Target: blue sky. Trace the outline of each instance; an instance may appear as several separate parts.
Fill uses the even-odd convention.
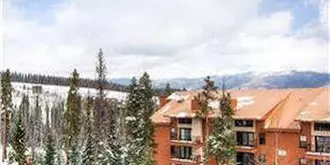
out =
[[[169,0],[165,1],[145,0],[138,1],[130,0],[30,0],[13,0],[7,1],[5,13],[4,51],[2,68],[10,68],[14,70],[63,75],[68,75],[73,68],[77,68],[86,77],[92,77],[96,52],[103,47],[110,70],[109,77],[127,77],[136,76],[147,70],[154,78],[195,77],[218,74],[228,74],[249,71],[263,72],[296,69],[300,70],[329,71],[328,44],[326,40],[328,26],[324,24],[330,19],[325,14],[329,7],[325,5],[330,0],[202,0]],[[35,61],[40,61],[39,65],[35,65]]]

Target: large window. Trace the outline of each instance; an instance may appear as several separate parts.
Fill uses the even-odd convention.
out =
[[[253,162],[255,162],[254,158],[254,154],[250,153],[237,152],[236,159],[236,165],[252,165],[256,164]]]
[[[178,121],[179,124],[192,124],[192,119],[190,118],[179,118]]]
[[[316,160],[315,161],[315,165],[330,165],[330,161]]]
[[[235,126],[238,127],[253,127],[253,120],[235,120]]]
[[[330,131],[330,123],[314,123],[314,130],[321,131]]]
[[[189,128],[180,128],[180,139],[179,140],[191,141],[192,140],[191,137],[191,129]]]
[[[192,147],[184,146],[171,146],[171,156],[172,158],[185,159],[192,159]]]
[[[330,153],[330,137],[321,136],[317,136],[315,137],[316,147],[316,152],[323,152]]]
[[[236,137],[237,145],[242,146],[254,146],[254,133],[248,132],[236,132]]]

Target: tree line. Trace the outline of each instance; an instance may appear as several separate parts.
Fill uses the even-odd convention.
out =
[[[14,82],[26,83],[39,84],[50,85],[65,86],[69,86],[69,78],[67,77],[62,77],[56,76],[46,75],[27,73],[28,74],[16,72],[12,72],[11,75],[11,81]],[[123,85],[111,82],[112,81],[106,81],[104,84],[104,89],[122,92],[127,92],[129,91],[128,86]],[[81,78],[80,77],[80,82],[79,86],[83,88],[97,88],[98,84],[98,83],[95,79]],[[165,94],[167,89],[168,90],[174,91],[176,90],[178,91],[182,89],[175,89],[171,88],[169,83],[167,83],[165,87],[166,88],[153,88],[155,95],[160,96]],[[4,72],[0,72],[0,75],[4,74]]]
[[[123,102],[115,99],[106,97],[106,93],[109,86],[107,79],[107,68],[102,50],[99,50],[97,57],[97,63],[95,71],[97,74],[96,80],[91,80],[98,92],[95,96],[90,95],[85,98],[80,95],[79,90],[85,82],[80,77],[78,70],[74,69],[66,82],[69,86],[68,94],[66,99],[55,99],[47,102],[45,106],[41,106],[42,97],[38,95],[29,96],[27,93],[22,95],[20,106],[13,106],[13,88],[11,84],[14,75],[8,70],[1,74],[1,126],[2,162],[8,161],[15,162],[19,165],[41,164],[54,165],[150,165],[155,163],[153,159],[156,145],[154,139],[154,133],[155,129],[150,118],[156,109],[154,97],[155,93],[153,89],[149,75],[145,72],[139,79],[133,78],[131,84],[127,89],[128,93],[126,100]],[[38,80],[37,75],[33,81]],[[42,82],[39,78],[38,82]]]

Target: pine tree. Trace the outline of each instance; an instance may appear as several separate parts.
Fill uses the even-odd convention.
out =
[[[82,161],[82,165],[91,165],[96,164],[95,161],[96,156],[95,153],[95,140],[93,134],[93,124],[92,113],[92,109],[93,99],[89,96],[88,95],[87,99],[86,124],[86,134],[87,138],[85,142],[85,148],[83,152]]]
[[[142,139],[144,143],[144,152],[145,156],[143,156],[143,162],[152,162],[153,156],[154,155],[156,151],[155,150],[156,144],[154,140],[154,136],[155,128],[151,120],[151,117],[155,111],[156,107],[153,99],[154,93],[152,89],[152,86],[151,81],[149,75],[145,72],[139,80],[139,86],[138,84],[139,90],[139,94],[141,98],[140,110],[142,114],[141,115],[141,123],[140,121],[141,127],[142,127],[146,128],[141,132],[142,134]]]
[[[45,146],[45,152],[46,152],[44,160],[45,165],[55,165],[55,161],[56,151],[54,145],[55,147],[54,140],[51,129],[50,128],[48,124],[47,126],[47,130]]]
[[[215,157],[218,164],[221,165],[234,164],[235,157],[236,153],[235,148],[236,143],[235,138],[235,134],[233,130],[234,126],[234,119],[232,118],[233,112],[230,94],[226,95],[224,90],[223,89],[223,94],[220,103],[221,116],[218,116],[215,120],[213,126],[214,129],[212,133],[208,139],[207,146],[208,151],[207,155],[211,155]]]
[[[141,116],[143,114],[140,110],[141,100],[142,102],[141,97],[139,93],[139,89],[136,78],[134,77],[133,77],[129,86],[129,93],[126,100],[125,109],[125,120],[126,138],[126,142],[125,142],[127,150],[125,161],[126,163],[124,164],[141,164],[141,160],[140,160],[144,155],[144,151],[143,153],[144,147],[143,134],[140,134],[142,133],[144,128],[140,125],[142,119]]]
[[[15,126],[12,139],[11,140],[11,146],[13,147],[14,153],[14,158],[16,162],[20,165],[24,165],[24,163],[26,158],[25,153],[27,149],[26,148],[25,130],[22,119],[23,118],[22,114],[22,110],[18,110],[20,111],[17,113],[16,121],[15,122]]]
[[[206,131],[205,134],[206,137],[209,137],[210,131],[211,130],[209,130],[211,126],[209,120],[209,116],[208,118],[209,113],[213,111],[212,107],[209,106],[211,102],[216,101],[217,88],[215,85],[214,81],[208,76],[204,79],[205,84],[204,84],[202,92],[199,93],[195,99],[196,99],[198,103],[199,109],[197,112],[197,116],[205,122]],[[208,150],[208,145],[205,145],[204,147],[204,151],[203,164],[208,164],[209,155],[207,154],[209,149]]]
[[[8,68],[5,73],[1,74],[1,103],[2,107],[0,115],[1,115],[1,119],[4,124],[3,125],[2,144],[2,150],[3,148],[2,155],[2,162],[6,162],[5,161],[7,157],[7,148],[8,138],[10,127],[9,129],[10,122],[9,124],[10,118],[10,114],[12,110],[12,91],[13,89],[11,83],[11,74]]]
[[[68,154],[68,161],[73,165],[78,164],[78,155],[79,157],[78,148],[78,138],[80,131],[80,116],[81,116],[80,112],[81,106],[79,92],[78,94],[79,86],[79,75],[76,69],[75,68],[69,80],[70,88],[68,92],[67,103],[65,114],[66,127],[65,146],[66,153]]]
[[[170,84],[171,83],[167,83],[165,87],[164,93],[164,97],[165,95],[166,97],[171,95],[173,93],[173,89],[171,89]]]
[[[96,164],[101,164],[106,161],[105,154],[106,149],[105,142],[108,137],[105,133],[106,131],[107,133],[107,127],[110,121],[106,119],[108,118],[109,119],[108,113],[106,108],[105,93],[105,86],[107,82],[106,78],[107,70],[103,53],[102,49],[100,49],[97,56],[96,72],[97,74],[97,88],[96,88],[98,92],[94,103],[94,116],[93,114],[94,120],[94,136],[97,137],[96,142],[97,147],[96,148],[96,153],[97,157]]]

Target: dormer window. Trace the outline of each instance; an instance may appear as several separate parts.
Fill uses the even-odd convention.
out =
[[[178,121],[179,124],[192,124],[192,119],[190,118],[179,118]]]
[[[330,123],[314,123],[314,130],[321,131],[330,131]]]
[[[238,127],[253,127],[253,120],[235,120],[235,126]]]

